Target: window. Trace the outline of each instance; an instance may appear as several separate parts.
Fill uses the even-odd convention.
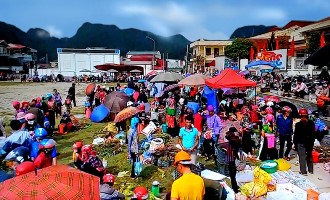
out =
[[[211,48],[206,48],[206,50],[205,54],[207,55],[211,55]]]
[[[219,56],[219,48],[214,48],[214,55],[215,57]]]

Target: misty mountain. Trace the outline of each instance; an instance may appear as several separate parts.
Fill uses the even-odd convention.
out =
[[[0,40],[4,40],[8,43],[21,44],[38,50],[38,57],[44,57],[48,54],[49,61],[57,60],[57,55],[56,48],[76,48],[99,47],[112,48],[121,50],[121,56],[125,56],[128,51],[153,51],[153,42],[145,37],[148,36],[154,39],[156,43],[156,50],[162,53],[168,53],[169,58],[183,59],[186,51],[186,47],[190,44],[190,41],[180,34],[167,37],[160,36],[149,32],[131,28],[129,29],[120,29],[114,25],[93,24],[86,22],[79,28],[74,36],[70,38],[60,38],[52,37],[47,31],[40,28],[32,28],[25,32],[14,26],[0,21]]]
[[[256,25],[249,25],[251,26],[246,26],[240,27],[235,30],[230,37],[230,39],[237,38],[247,38],[251,37],[265,33],[274,28],[276,28],[276,26],[272,26]]]

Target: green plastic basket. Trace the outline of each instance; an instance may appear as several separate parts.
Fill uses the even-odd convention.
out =
[[[267,160],[260,163],[260,168],[270,174],[275,173],[277,170],[278,163],[272,160]],[[267,164],[270,164],[275,166],[267,166]]]

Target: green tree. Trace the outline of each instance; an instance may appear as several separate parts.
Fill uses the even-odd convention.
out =
[[[204,66],[206,58],[205,56],[199,55],[194,59],[195,66],[202,67],[200,66]]]
[[[306,53],[308,54],[312,54],[320,48],[320,37],[321,33],[319,32],[311,32],[306,35],[307,37],[307,44]]]
[[[235,61],[237,61],[238,58],[243,59],[248,59],[250,54],[250,47],[253,46],[253,42],[248,39],[244,38],[237,38],[233,40],[232,44],[225,47],[225,56]]]

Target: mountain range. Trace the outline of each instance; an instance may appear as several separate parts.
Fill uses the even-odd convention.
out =
[[[102,47],[116,49],[121,49],[121,56],[125,56],[128,51],[153,51],[153,42],[145,37],[148,36],[154,39],[156,44],[156,49],[162,53],[168,53],[168,58],[183,59],[186,52],[187,45],[191,43],[187,38],[179,34],[168,37],[159,36],[151,32],[131,28],[127,29],[120,29],[114,25],[93,24],[88,22],[84,23],[77,31],[75,35],[69,38],[68,37],[60,38],[52,37],[46,30],[38,28],[32,28],[25,32],[13,25],[4,22],[0,22],[0,40],[4,40],[8,43],[21,44],[37,50],[39,58],[47,56],[49,61],[57,60],[57,55],[56,48],[75,48]],[[268,31],[272,27],[258,26],[247,26],[239,28],[232,33],[231,38],[240,37],[249,37],[263,33]]]

